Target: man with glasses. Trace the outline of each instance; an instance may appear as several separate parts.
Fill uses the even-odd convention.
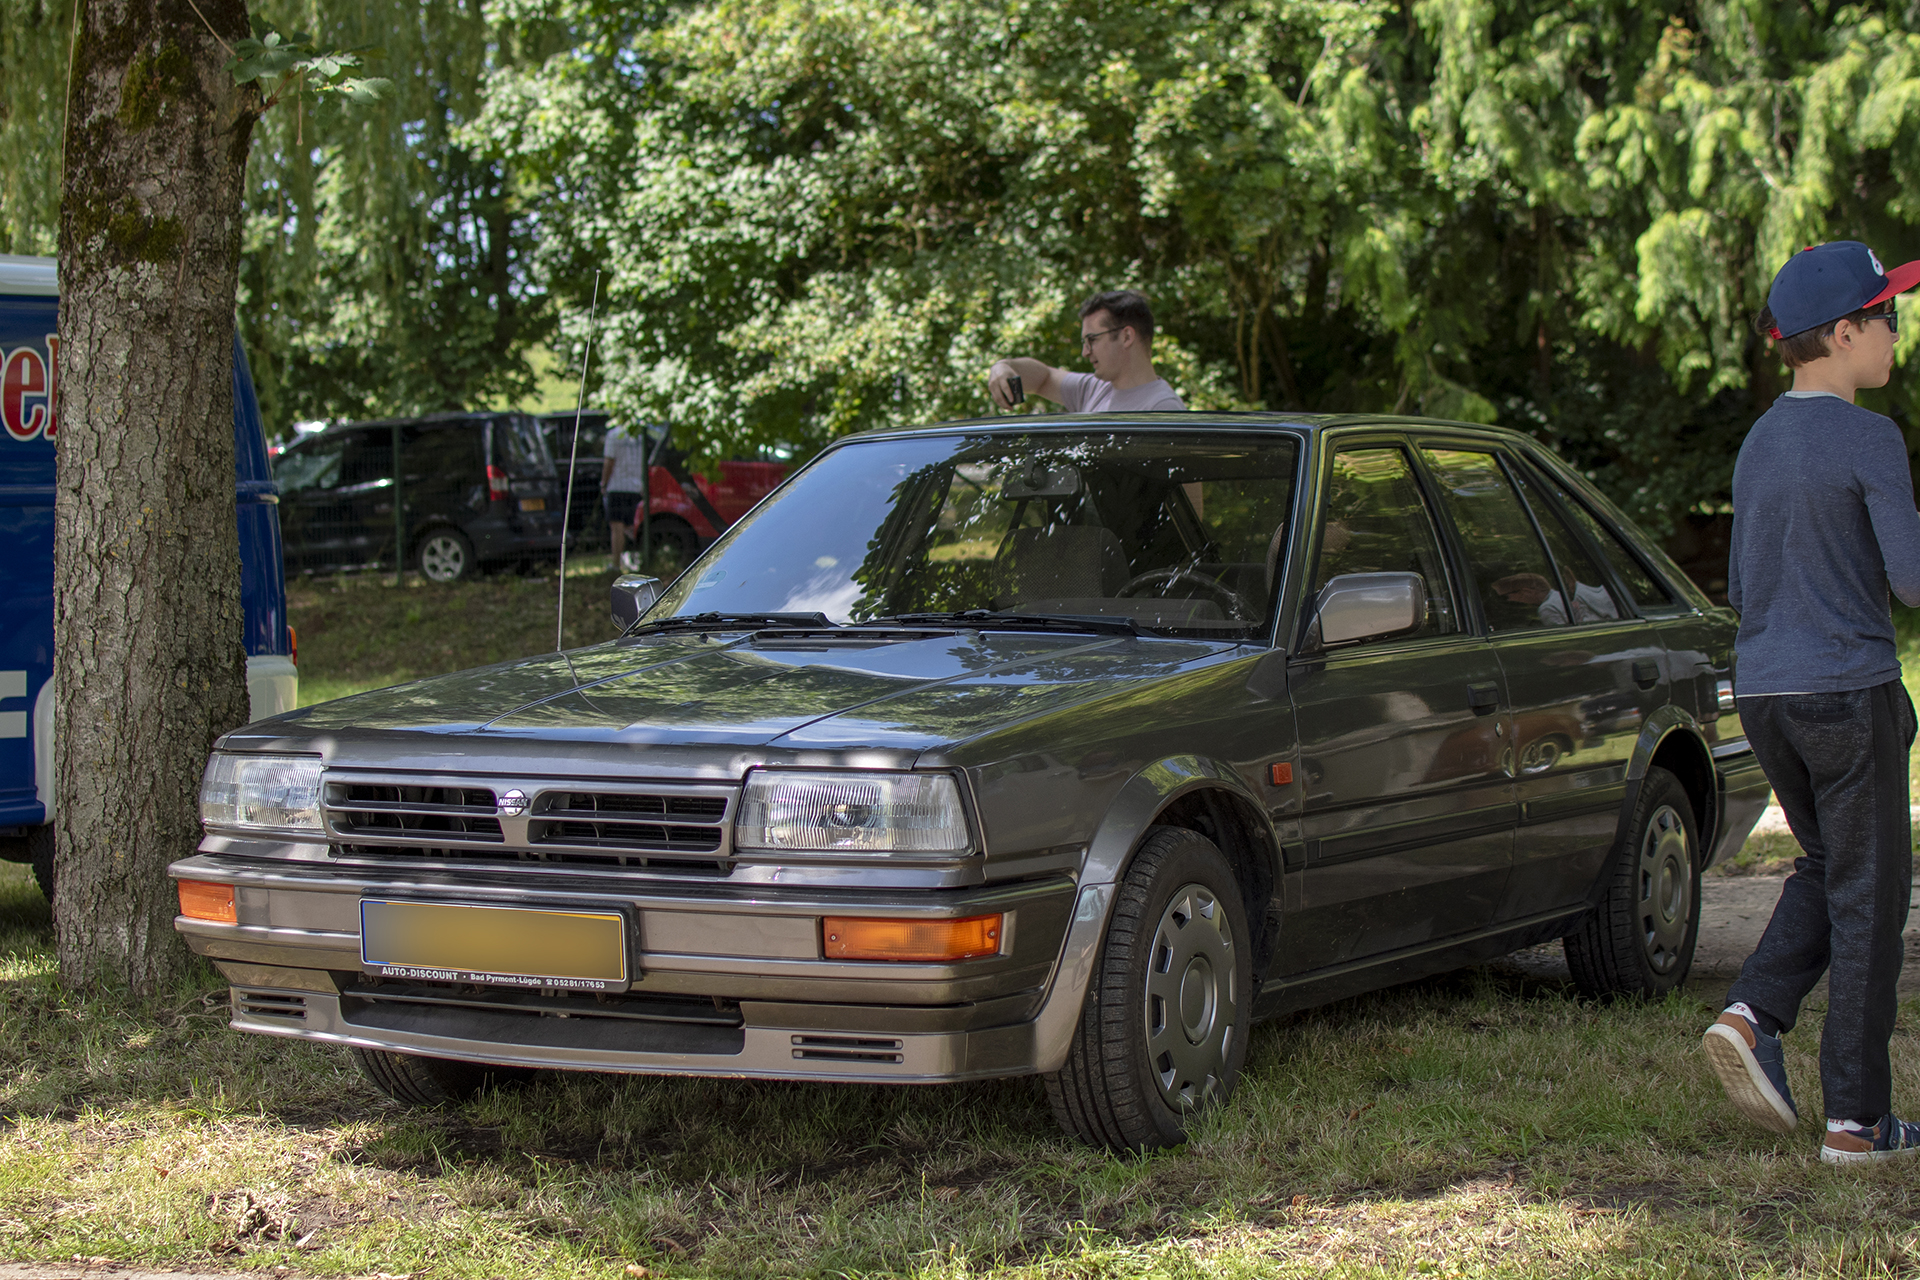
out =
[[[1079,373],[1058,369],[1032,358],[1018,357],[997,361],[988,372],[988,393],[999,407],[1010,410],[1029,393],[1059,403],[1072,413],[1184,411],[1186,406],[1168,383],[1156,374],[1150,358],[1155,324],[1146,298],[1136,291],[1122,290],[1095,294],[1081,306],[1081,350],[1092,372]],[[1019,378],[1022,395],[1015,396],[1010,381]]]
[[[1897,333],[1896,296],[1920,283],[1920,261],[1887,271],[1865,244],[1842,240],[1796,253],[1776,275],[1756,328],[1773,339],[1794,384],[1756,423],[1742,444],[1735,467],[1728,595],[1740,615],[1733,676],[1740,722],[1802,850],[1756,950],[1729,991],[1727,1008],[1707,1031],[1702,1048],[1734,1106],[1764,1128],[1789,1134],[1799,1120],[1785,1071],[1782,1038],[1823,973],[1829,985],[1819,1070],[1826,1120],[1821,1160],[1850,1166],[1920,1152],[1920,1125],[1892,1112],[1890,1052],[1913,870],[1908,769],[1916,715],[1903,686],[1888,594],[1920,606],[1920,528],[1903,432],[1891,419],[1857,405],[1856,393],[1889,381]]]

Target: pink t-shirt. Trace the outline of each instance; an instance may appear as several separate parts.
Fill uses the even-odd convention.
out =
[[[1116,390],[1113,384],[1088,373],[1062,373],[1057,378],[1062,402],[1067,411],[1076,413],[1186,411],[1184,403],[1164,379],[1157,378],[1145,384],[1124,390]]]

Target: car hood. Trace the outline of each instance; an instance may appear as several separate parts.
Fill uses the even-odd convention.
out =
[[[1239,651],[1233,644],[1160,638],[956,632],[879,643],[806,637],[783,639],[777,632],[730,639],[683,635],[644,637],[436,677],[310,707],[264,722],[251,731],[283,738],[304,732],[405,731],[449,735],[686,744],[923,748],[959,742],[999,727],[1209,663]]]

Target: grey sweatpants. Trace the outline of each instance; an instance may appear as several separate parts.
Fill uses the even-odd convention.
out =
[[[1742,725],[1802,850],[1761,940],[1728,994],[1729,1003],[1743,1001],[1791,1029],[1804,999],[1825,972],[1829,975],[1829,1007],[1821,1039],[1820,1066],[1825,1113],[1829,1118],[1875,1120],[1891,1111],[1889,1042],[1893,1028],[1912,878],[1908,759],[1916,728],[1914,708],[1899,680],[1852,692],[1739,698]]]

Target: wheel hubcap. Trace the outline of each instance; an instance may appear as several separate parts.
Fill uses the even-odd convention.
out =
[[[465,559],[464,549],[455,539],[443,535],[430,538],[424,545],[421,552],[421,569],[430,580],[447,581],[458,577],[464,567]]]
[[[1238,1021],[1233,942],[1227,916],[1210,889],[1191,883],[1174,892],[1155,930],[1146,983],[1145,1014],[1149,1063],[1164,1100],[1176,1111],[1201,1106],[1220,1092]]]
[[[1642,840],[1638,860],[1638,911],[1648,963],[1655,975],[1670,974],[1679,966],[1691,921],[1693,890],[1693,861],[1682,816],[1671,806],[1661,806],[1652,816]]]

